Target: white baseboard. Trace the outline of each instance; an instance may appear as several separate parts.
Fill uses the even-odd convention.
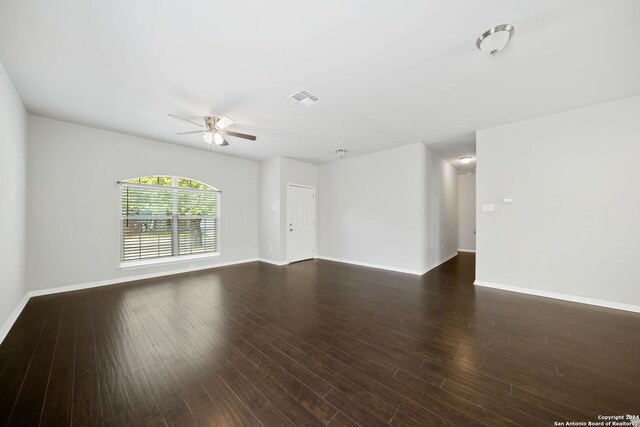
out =
[[[342,262],[339,258],[331,257],[316,255],[316,257],[314,258],[318,259],[330,261],[337,262]]]
[[[258,257],[249,259],[220,263],[213,265],[198,266],[193,268],[185,268],[139,275],[123,277],[73,285],[30,291],[28,296],[32,297],[72,291],[123,283],[140,280],[196,271],[245,263],[258,261]]]
[[[317,255],[315,258],[318,259],[336,262],[344,263],[366,267],[380,269],[397,272],[416,275],[422,275],[423,273],[418,270],[409,269],[371,263],[349,260],[336,258]]]
[[[457,251],[460,252],[467,252],[474,253],[477,251],[474,249],[468,249],[458,248]]]
[[[280,266],[288,265],[288,262],[284,261],[277,261],[264,258],[258,258],[258,261],[268,263],[273,265]]]
[[[29,293],[26,293],[22,299],[8,317],[0,328],[0,345],[7,335],[13,325],[18,318],[30,298]]]
[[[398,272],[416,275],[422,275],[444,263],[448,261],[459,254],[455,251],[454,253],[435,263],[422,271],[418,270],[408,269],[384,265],[362,262],[317,255],[316,259],[328,260],[329,261],[345,263],[361,266],[381,269]]]
[[[633,312],[640,313],[640,306],[621,303],[584,297],[577,296],[526,288],[489,282],[476,280],[473,285],[492,288],[508,291],[562,300],[591,305],[615,309]]]
[[[340,258],[336,258],[328,256],[316,255],[316,259],[322,259],[326,261],[343,262],[339,260],[341,259]]]
[[[431,270],[443,264],[458,255],[458,254],[459,253],[455,252],[454,253],[435,263],[423,270],[424,271],[420,274],[425,274]]]

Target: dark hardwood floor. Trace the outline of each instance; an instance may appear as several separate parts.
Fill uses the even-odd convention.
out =
[[[595,421],[597,416],[640,413],[640,315],[472,286],[475,257],[462,254],[422,277],[323,261],[309,261],[281,268],[258,262],[183,275],[32,298],[0,348],[0,425],[87,425],[365,426],[479,426],[551,426],[557,421]]]

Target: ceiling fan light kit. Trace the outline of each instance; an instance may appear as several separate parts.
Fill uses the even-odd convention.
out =
[[[222,146],[225,142],[225,140],[220,133],[217,132],[213,134],[213,141],[214,141],[216,145]]]
[[[477,48],[484,52],[494,56],[499,52],[505,48],[510,39],[513,35],[515,29],[513,25],[509,24],[502,24],[493,27],[486,31],[477,39],[476,44]]]

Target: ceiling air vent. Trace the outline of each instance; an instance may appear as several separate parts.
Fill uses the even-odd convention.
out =
[[[306,90],[301,91],[296,93],[290,96],[291,99],[297,103],[303,106],[308,106],[313,104],[319,101],[319,98],[310,92]]]

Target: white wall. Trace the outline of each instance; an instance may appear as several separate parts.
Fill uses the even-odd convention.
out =
[[[10,317],[27,292],[25,276],[26,268],[26,252],[25,245],[26,227],[25,223],[26,197],[26,133],[27,113],[1,63],[0,66],[0,182],[4,183],[0,196],[0,234],[1,238],[0,253],[0,342],[3,338],[12,321]]]
[[[477,214],[477,281],[530,289],[538,293],[551,293],[603,302],[618,306],[631,305],[640,310],[640,268],[637,260],[640,249],[640,174],[638,170],[640,155],[640,96],[477,132],[477,204],[496,203],[496,212]],[[517,197],[517,203],[509,205],[499,203],[503,196]]]
[[[458,175],[458,240],[459,238],[458,248],[462,250],[475,251],[476,245],[475,239],[476,217],[476,178],[475,174],[467,175]]]
[[[159,174],[184,176],[204,182],[222,190],[220,237],[220,257],[190,263],[197,267],[257,258],[258,254],[258,201],[258,164],[255,162],[106,131],[39,117],[29,116],[28,149],[27,281],[30,290],[35,290],[123,278],[190,267],[186,264],[123,271],[118,269],[120,237],[119,218],[119,188],[115,181],[133,177]]]
[[[428,148],[423,146],[423,152],[421,157],[424,170],[423,175],[422,203],[423,207],[422,222],[424,239],[422,255],[422,271],[427,271],[441,263],[445,260],[457,254],[458,243],[457,214],[457,172],[455,168]]]
[[[318,169],[317,214],[318,256],[348,261],[389,267],[414,272],[421,272],[421,227],[422,155],[424,147],[420,143],[320,165]]]
[[[280,169],[281,157],[277,157],[260,162],[259,166],[260,186],[260,226],[259,249],[259,255],[261,259],[276,262],[280,261],[281,248],[280,229],[280,215],[281,211],[280,200]]]

